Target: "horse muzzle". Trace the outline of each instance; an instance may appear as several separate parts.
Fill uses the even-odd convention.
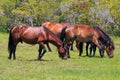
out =
[[[67,60],[67,56],[65,56],[61,58],[64,60]]]
[[[113,58],[113,55],[109,55],[109,58]]]

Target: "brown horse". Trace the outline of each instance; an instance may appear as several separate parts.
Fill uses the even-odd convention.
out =
[[[11,59],[12,57],[12,52],[13,54],[13,59],[16,59],[15,53],[17,45],[19,42],[23,42],[24,41],[25,43],[32,44],[32,45],[35,44],[39,44],[39,52],[38,59],[39,61],[46,52],[46,49],[44,45],[45,44],[48,42],[49,42],[56,46],[58,50],[59,56],[63,59],[67,59],[66,54],[66,48],[58,37],[48,29],[45,27],[41,26],[37,27],[23,26],[15,26],[17,27],[12,27],[9,34],[9,40],[8,45],[9,57],[7,58]],[[43,53],[42,51],[43,49]]]
[[[103,34],[106,35],[106,38],[103,39],[106,39],[107,38],[111,41],[111,45],[113,46],[109,47],[107,47],[106,48],[105,43],[106,45],[110,43],[109,42],[107,43],[106,44],[107,40],[105,41],[106,40],[102,40],[104,41],[103,45],[104,43],[104,51],[105,49],[108,54],[110,48],[113,49],[114,49],[114,43],[113,42],[106,32],[105,32],[97,26],[92,26],[96,31],[97,29],[97,33],[98,31],[100,36],[100,34],[103,35]],[[91,56],[89,57],[95,56],[96,48],[97,47],[94,43],[90,42],[87,42],[86,45],[86,56]],[[75,46],[78,48],[79,52],[79,55],[80,57],[83,52],[83,43],[80,43]],[[88,48],[90,44],[90,55],[88,55]],[[93,55],[92,53],[93,51]]]
[[[69,27],[71,25],[68,23],[60,23],[50,22],[46,22],[41,25],[44,26],[48,28],[50,30],[60,38],[60,34],[63,28],[65,27]],[[49,50],[50,52],[51,50],[48,43],[47,42],[47,46]],[[71,46],[72,51],[73,50],[73,46]]]
[[[114,46],[113,42],[107,34],[99,28],[97,27],[91,27],[87,25],[77,24],[76,24],[72,26],[67,28],[64,28],[61,33],[61,37],[62,39],[65,38],[65,42],[66,42],[68,46],[70,46],[72,41],[75,40],[76,40],[78,46],[79,43],[90,42],[94,43],[99,49],[100,53],[100,56],[103,57],[104,55],[104,46],[106,47],[106,51],[108,55],[110,58],[114,56],[113,54]],[[67,50],[68,54],[68,57],[70,57],[69,54],[69,50]],[[66,36],[63,36],[64,35]]]

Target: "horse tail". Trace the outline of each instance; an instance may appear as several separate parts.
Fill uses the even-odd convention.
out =
[[[9,33],[9,39],[8,44],[8,48],[9,54],[13,49],[14,45],[14,41],[13,40],[11,30],[13,29],[12,27]]]
[[[60,36],[60,40],[63,41],[65,37],[66,33],[65,31],[67,28],[68,27],[64,27],[61,32]]]

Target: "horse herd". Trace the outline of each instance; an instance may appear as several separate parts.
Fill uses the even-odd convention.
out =
[[[8,45],[8,49],[9,53],[8,59],[11,59],[13,54],[13,59],[16,59],[16,54],[15,56],[16,48],[19,42],[23,43],[23,40],[25,43],[32,44],[39,44],[39,50],[38,48],[39,53],[38,56],[38,60],[41,60],[42,56],[46,53],[45,43],[46,44],[50,52],[51,50],[49,46],[49,42],[50,43],[57,47],[59,56],[60,58],[65,59],[70,58],[70,54],[69,50],[70,46],[72,47],[74,40],[76,43],[76,47],[79,51],[79,55],[80,57],[83,51],[83,43],[86,43],[86,56],[88,56],[88,47],[90,44],[90,56],[93,50],[93,56],[95,55],[96,47],[98,47],[100,54],[101,57],[104,57],[104,49],[110,58],[112,58],[114,55],[113,50],[114,52],[114,48],[115,50],[114,44],[112,40],[108,34],[99,27],[95,26],[90,26],[81,24],[77,24],[61,23],[50,22],[46,22],[41,25],[36,27],[26,26],[21,25],[19,26],[15,26],[10,29]]]

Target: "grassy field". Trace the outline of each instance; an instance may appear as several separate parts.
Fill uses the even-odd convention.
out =
[[[38,53],[38,45],[34,45],[34,46],[26,44],[19,44],[17,48],[16,53],[17,59],[15,60],[8,60],[7,41],[8,43],[8,34],[4,33],[0,33],[0,80],[119,80],[120,78],[120,37],[112,37],[112,38],[114,41],[115,45],[115,49],[114,54],[115,52],[114,58],[110,59],[108,57],[106,53],[104,58],[100,58],[99,55],[98,48],[97,51],[96,56],[92,58],[88,57],[85,57],[85,50],[84,53],[81,58],[78,56],[78,52],[74,47],[74,51],[71,51],[71,59],[63,60],[62,60],[58,57],[57,48],[51,45],[53,52],[47,52],[42,59],[43,59],[42,61],[38,61],[37,59]]]

